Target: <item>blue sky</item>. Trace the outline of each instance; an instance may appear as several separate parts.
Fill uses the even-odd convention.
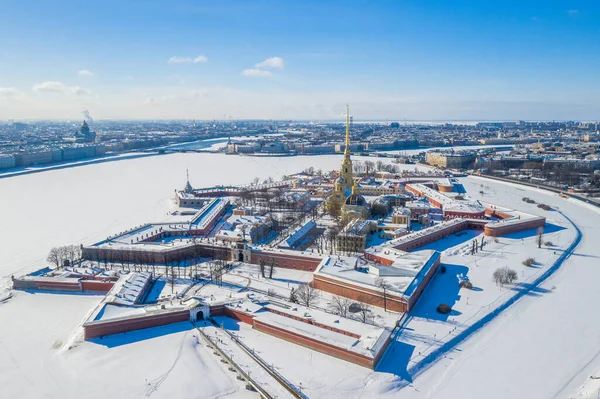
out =
[[[464,120],[515,120],[600,119],[600,79],[600,2],[590,1],[329,1],[127,0],[53,1],[1,0],[0,5],[0,119],[79,118],[85,108],[97,119],[221,119],[225,118],[320,119],[340,118],[345,103],[350,103],[355,119]]]

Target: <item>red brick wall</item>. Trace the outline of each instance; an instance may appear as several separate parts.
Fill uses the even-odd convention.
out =
[[[32,279],[15,279],[13,283],[13,288],[27,290],[27,289],[36,290],[58,291],[81,292],[81,287],[77,278],[72,281],[43,281]]]
[[[392,265],[394,262],[393,260],[389,259],[383,257],[368,253],[364,253],[365,258],[368,260],[382,264],[388,266]]]
[[[230,317],[250,325],[253,325],[253,316],[240,310],[235,310],[229,307],[224,307],[223,313],[222,314],[226,316]]]
[[[470,218],[483,219],[485,215],[485,211],[478,212],[474,213],[461,212],[455,211],[444,211],[443,214],[445,218]]]
[[[254,326],[257,330],[291,342],[296,344],[301,345],[326,354],[366,367],[373,369],[376,365],[372,359],[342,349],[307,337],[302,336],[280,328],[265,324],[260,321],[255,319],[254,322]]]
[[[536,219],[534,220],[525,220],[521,222],[515,222],[508,224],[503,225],[502,223],[499,223],[491,225],[486,225],[484,232],[485,236],[490,236],[497,237],[513,233],[535,228],[544,227],[545,223],[545,219]]]
[[[181,322],[189,320],[189,310],[183,310],[174,312],[152,315],[116,320],[108,320],[104,322],[92,322],[88,324],[84,324],[84,335],[86,340],[92,338],[115,334],[137,330]]]
[[[508,219],[512,217],[512,215],[504,212],[499,211],[494,209],[486,208],[485,213],[488,217],[496,216],[502,219]]]
[[[84,280],[82,281],[81,282],[82,290],[84,291],[101,292],[108,292],[113,287],[114,283],[115,282],[109,282],[90,280]]]
[[[272,261],[275,260],[275,267],[277,267],[307,271],[314,271],[322,260],[322,259],[299,255],[297,256],[274,252],[260,251],[262,252],[252,252],[250,263],[255,264],[260,264],[260,260],[264,259],[265,265],[270,266]]]

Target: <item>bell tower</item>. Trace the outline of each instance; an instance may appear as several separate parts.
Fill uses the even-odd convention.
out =
[[[351,189],[353,185],[353,181],[352,162],[350,156],[350,140],[349,117],[349,107],[350,106],[346,105],[346,132],[345,145],[344,158],[341,165],[340,175],[343,180],[343,184],[344,188]]]

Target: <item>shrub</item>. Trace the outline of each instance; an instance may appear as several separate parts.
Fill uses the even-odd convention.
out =
[[[493,274],[493,278],[496,283],[502,286],[512,283],[517,280],[517,272],[514,270],[507,267],[503,267],[496,270]]]
[[[537,207],[547,211],[549,211],[553,209],[549,206],[545,204],[538,204],[538,206]]]
[[[473,288],[473,284],[468,280],[464,280],[460,282],[460,287],[462,288],[471,289]]]
[[[555,245],[551,242],[551,241],[547,241],[543,244],[546,246],[551,247]]]
[[[451,312],[451,307],[447,304],[441,303],[443,304],[438,305],[438,306],[436,309],[436,311],[442,314],[447,314]]]
[[[536,263],[535,258],[530,258],[532,257],[528,258],[521,263],[526,266],[531,266],[535,264]]]
[[[447,269],[445,265],[443,265],[440,267],[440,271],[443,275],[445,273]]]

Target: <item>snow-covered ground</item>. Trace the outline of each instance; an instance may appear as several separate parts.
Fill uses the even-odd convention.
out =
[[[453,293],[455,314],[443,321],[428,318],[429,306],[439,301],[427,290],[401,335],[376,372],[269,337],[256,341],[266,357],[281,358],[282,375],[311,389],[309,397],[492,398],[570,398],[588,381],[592,383],[580,390],[580,398],[595,397],[597,388],[589,377],[600,374],[600,312],[597,313],[600,247],[596,244],[600,215],[597,209],[541,191],[470,177],[461,180],[470,196],[547,216],[555,228],[545,236],[560,248],[537,250],[531,236],[511,243],[503,238],[491,245],[505,246],[499,257],[485,257],[486,249],[475,257],[451,250],[442,259],[457,268],[469,267],[468,276],[481,291]],[[100,302],[101,296],[17,292],[11,299],[0,304],[0,398],[140,397],[149,394],[153,397],[253,397],[202,344],[198,345],[189,322],[107,338],[101,342],[79,342],[78,327]],[[339,166],[340,155],[303,157],[263,158],[189,153],[125,160],[0,179],[0,242],[0,293],[12,274],[19,275],[45,266],[45,257],[52,246],[95,242],[135,225],[165,217],[169,211],[173,189],[183,187],[187,167],[194,187],[246,183],[252,179],[294,173],[310,166],[330,170]],[[505,298],[516,290],[496,287],[489,279],[489,271],[504,262],[519,271],[519,281],[524,284],[544,272],[574,236],[575,231],[557,211],[545,212],[520,200],[524,196],[549,204],[569,217],[583,233],[575,253],[550,277],[537,287],[522,287],[527,294],[486,325],[445,350],[436,342],[459,336],[460,328],[451,333],[448,320],[456,327],[469,324],[472,315],[496,294]],[[520,264],[526,249],[542,264],[529,270]],[[439,361],[419,366],[418,352],[439,353]],[[444,286],[444,280],[438,276],[433,283]]]
[[[467,337],[475,324],[517,294],[531,289],[527,296],[538,296],[549,295],[554,289],[533,288],[532,283],[556,263],[563,252],[575,241],[577,233],[571,223],[558,212],[547,212],[535,209],[547,215],[547,221],[543,241],[553,246],[544,245],[538,249],[536,230],[532,230],[513,234],[495,239],[485,237],[481,231],[467,230],[422,247],[442,251],[442,262],[447,272],[436,274],[429,286],[405,324],[405,329],[397,336],[396,350],[388,353],[380,366],[380,370],[392,370],[402,368],[402,373],[410,383],[432,360],[436,360],[436,353],[446,354],[444,346],[452,340],[460,340],[461,335]],[[518,282],[503,287],[496,285],[492,277],[495,270],[502,267],[508,267],[518,273]],[[458,284],[458,275],[467,276],[473,285],[474,289],[461,289]],[[485,242],[484,249],[471,256],[472,241],[481,242],[482,237]],[[452,312],[448,315],[439,314],[435,308],[442,303],[452,306]],[[535,258],[535,263],[531,267],[522,264],[528,258]]]
[[[391,374],[378,373],[363,367],[321,353],[302,346],[296,345],[253,329],[248,325],[227,317],[218,317],[217,322],[222,324],[248,346],[252,347],[256,353],[296,386],[302,386],[302,392],[312,399],[349,399],[387,397],[393,397],[399,393],[394,389],[399,382],[399,378]]]
[[[293,398],[293,396],[270,374],[264,369],[247,353],[224,331],[206,322],[203,324],[199,322],[199,328],[225,353],[247,374],[261,386],[265,390],[274,397],[281,398]]]
[[[533,213],[543,212],[536,208],[529,208],[520,200],[524,196],[551,205],[569,217],[582,232],[582,238],[575,251],[554,274],[538,286],[530,290],[515,304],[502,312],[491,322],[468,336],[442,354],[438,361],[414,374],[405,373],[412,383],[401,391],[405,398],[448,398],[452,397],[473,398],[504,398],[508,397],[529,398],[572,398],[579,387],[600,371],[599,332],[600,316],[595,308],[598,298],[597,282],[600,277],[597,261],[600,254],[596,239],[600,218],[600,212],[591,206],[563,199],[551,193],[471,177],[461,180],[469,193],[474,197],[506,205],[510,204]],[[553,211],[545,214],[558,224],[560,217]],[[584,389],[581,398],[597,397],[592,387],[589,391],[593,396],[585,396]],[[484,195],[477,194],[483,184]],[[561,230],[561,235],[570,235],[567,230]],[[427,305],[425,300],[416,306]],[[506,251],[517,251],[510,246]],[[416,340],[419,331],[414,331]]]

